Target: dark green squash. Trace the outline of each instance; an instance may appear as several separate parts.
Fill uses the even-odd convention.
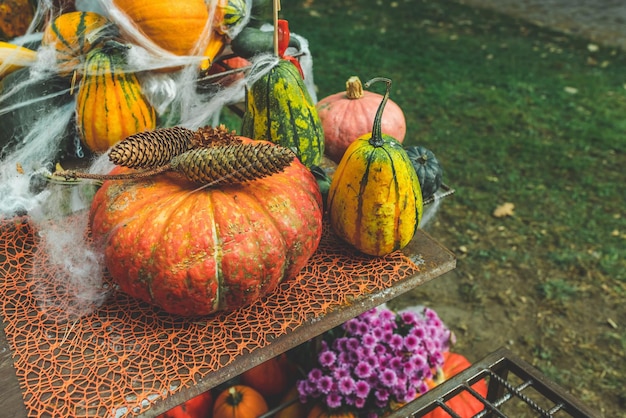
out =
[[[433,196],[443,183],[443,169],[435,155],[432,151],[420,145],[404,147],[414,167],[420,182],[423,198],[425,200]]]
[[[297,67],[290,61],[281,58],[278,64],[257,80],[248,88],[246,98],[246,109],[243,117],[241,135],[257,140],[266,140],[293,150],[302,163],[308,167],[320,164],[324,153],[324,137],[321,122],[316,108]]]

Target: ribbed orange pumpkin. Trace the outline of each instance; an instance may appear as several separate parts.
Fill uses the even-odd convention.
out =
[[[114,0],[114,4],[132,20],[143,33],[153,42],[162,48],[176,55],[186,55],[191,53],[203,32],[206,23],[209,17],[207,6],[204,0],[158,0],[154,1],[130,0]]]
[[[79,84],[76,105],[76,122],[80,138],[88,149],[96,153],[104,152],[115,144],[128,136],[147,130],[156,129],[156,114],[155,110],[142,93],[140,83],[136,75],[130,72],[125,72],[124,51],[116,46],[107,46],[94,49],[87,56],[85,66],[85,73]]]
[[[323,98],[316,105],[323,129],[326,155],[336,163],[340,161],[348,146],[359,137],[371,131],[375,116],[383,97],[381,94],[369,91],[364,91],[360,79],[353,75],[346,81],[346,91],[339,92]],[[388,100],[381,119],[382,132],[403,143],[406,133],[406,121],[402,110],[393,100]]]
[[[316,180],[308,169],[296,159],[282,172],[242,184],[199,189],[198,185],[172,173],[155,176],[143,181],[105,181],[93,199],[90,215],[90,225],[94,242],[102,244],[107,269],[122,290],[133,296],[158,306],[171,313],[188,316],[209,314],[219,310],[234,309],[247,305],[275,289],[281,281],[294,276],[303,268],[320,243],[322,227],[322,200]],[[113,173],[130,171],[119,167]],[[244,142],[253,140],[239,137]]]
[[[261,394],[249,387],[244,385],[234,385],[223,391],[216,398],[213,411],[213,418],[257,418],[269,410],[267,403]]]
[[[66,75],[80,68],[84,58],[89,51],[105,37],[117,31],[109,20],[103,16],[94,12],[73,11],[59,15],[46,26],[43,32],[42,46],[51,46],[55,48],[56,58],[59,74]]]

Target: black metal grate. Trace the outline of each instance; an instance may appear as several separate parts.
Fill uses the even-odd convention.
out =
[[[419,417],[439,407],[447,412],[452,418],[462,418],[444,403],[462,392],[467,392],[467,396],[475,396],[484,406],[483,410],[473,418],[492,417],[512,418],[529,417],[563,418],[567,417],[580,418],[599,417],[570,394],[548,379],[535,368],[503,347],[483,359],[475,363],[469,368],[434,388],[389,416],[387,418],[400,418]],[[484,378],[488,385],[487,397],[483,397],[471,388],[472,384]]]

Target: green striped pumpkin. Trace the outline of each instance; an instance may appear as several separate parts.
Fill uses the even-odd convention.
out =
[[[338,165],[331,183],[327,200],[330,225],[337,235],[363,253],[376,256],[381,256],[403,248],[412,240],[421,219],[423,210],[423,203],[419,180],[411,161],[401,143],[387,134],[382,134],[381,123],[383,109],[388,99],[391,80],[376,78],[370,82],[382,80],[387,82],[388,86],[375,117],[372,132],[363,135],[350,144]]]
[[[109,20],[103,16],[94,12],[73,11],[59,15],[48,24],[43,31],[42,46],[54,48],[59,74],[67,75],[80,68],[85,55],[106,36],[115,33],[115,28]]]
[[[259,79],[247,90],[246,101],[246,110],[243,117],[242,126],[242,135],[257,140],[266,140],[294,150],[297,156],[304,165],[309,167],[320,164],[324,151],[324,138],[321,122],[316,108],[297,67],[287,60],[281,59],[277,65]]]
[[[156,128],[156,111],[142,93],[140,82],[134,73],[125,71],[125,56],[124,47],[117,44],[107,44],[88,53],[85,64],[85,73],[79,84],[76,102],[76,121],[78,132],[83,143],[91,152],[102,153],[126,137],[140,132]]]

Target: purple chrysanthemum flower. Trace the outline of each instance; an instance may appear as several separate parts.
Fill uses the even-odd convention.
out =
[[[409,335],[413,335],[421,341],[425,337],[426,333],[426,332],[423,326],[416,326],[410,331]]]
[[[322,376],[317,382],[317,388],[321,393],[328,394],[331,390],[333,387],[333,379],[329,376]]]
[[[373,333],[368,333],[363,335],[362,339],[362,343],[364,347],[374,347],[378,340]]]
[[[395,350],[401,350],[403,347],[403,337],[400,335],[396,334],[392,334],[389,340],[389,345]]]
[[[366,398],[356,397],[354,400],[354,406],[359,409],[361,409],[365,406],[366,402]]]
[[[332,372],[333,378],[338,381],[342,379],[344,377],[350,376],[350,370],[347,366],[343,365],[334,369]]]
[[[335,362],[337,357],[335,353],[335,352],[328,350],[320,353],[318,357],[319,363],[322,367],[325,367],[330,368]]]
[[[376,399],[383,402],[387,402],[389,400],[390,394],[388,389],[386,388],[378,388],[374,393]]]
[[[369,395],[370,387],[370,386],[367,382],[363,380],[360,380],[355,382],[355,393],[357,397],[358,400],[360,398],[365,399]]]
[[[347,321],[343,324],[343,328],[347,331],[346,332],[353,335],[358,329],[359,320],[354,318]]]
[[[383,336],[383,329],[379,327],[376,328],[371,331],[372,334],[376,340],[381,340]]]
[[[418,338],[414,335],[410,334],[405,337],[404,336],[403,342],[404,348],[408,351],[412,351],[418,347],[420,342]]]
[[[347,342],[347,346],[348,350],[353,351],[357,350],[360,345],[360,341],[356,338],[349,338]]]
[[[330,392],[326,397],[326,403],[329,408],[339,408],[342,404],[343,399],[339,394],[335,392]]]
[[[372,374],[373,370],[373,369],[369,363],[365,361],[360,361],[356,366],[354,370],[355,375],[359,378],[363,379],[368,377]]]
[[[309,371],[308,376],[308,380],[313,383],[316,383],[323,375],[323,373],[321,369],[317,368],[314,368]]]
[[[345,395],[349,395],[353,393],[355,391],[356,387],[355,381],[349,376],[344,376],[338,380],[338,389],[341,394]]]
[[[413,325],[417,324],[419,320],[418,317],[415,312],[411,311],[404,311],[400,313],[400,316],[403,322],[408,325]]]
[[[397,376],[394,370],[390,369],[384,369],[379,374],[379,378],[381,383],[385,386],[390,387],[396,385],[397,381]]]
[[[379,313],[379,317],[383,320],[392,321],[394,320],[396,315],[391,310],[387,309],[380,309]]]
[[[395,370],[399,371],[403,370],[403,358],[399,356],[395,356],[390,359],[389,363],[389,367],[390,367]]]

